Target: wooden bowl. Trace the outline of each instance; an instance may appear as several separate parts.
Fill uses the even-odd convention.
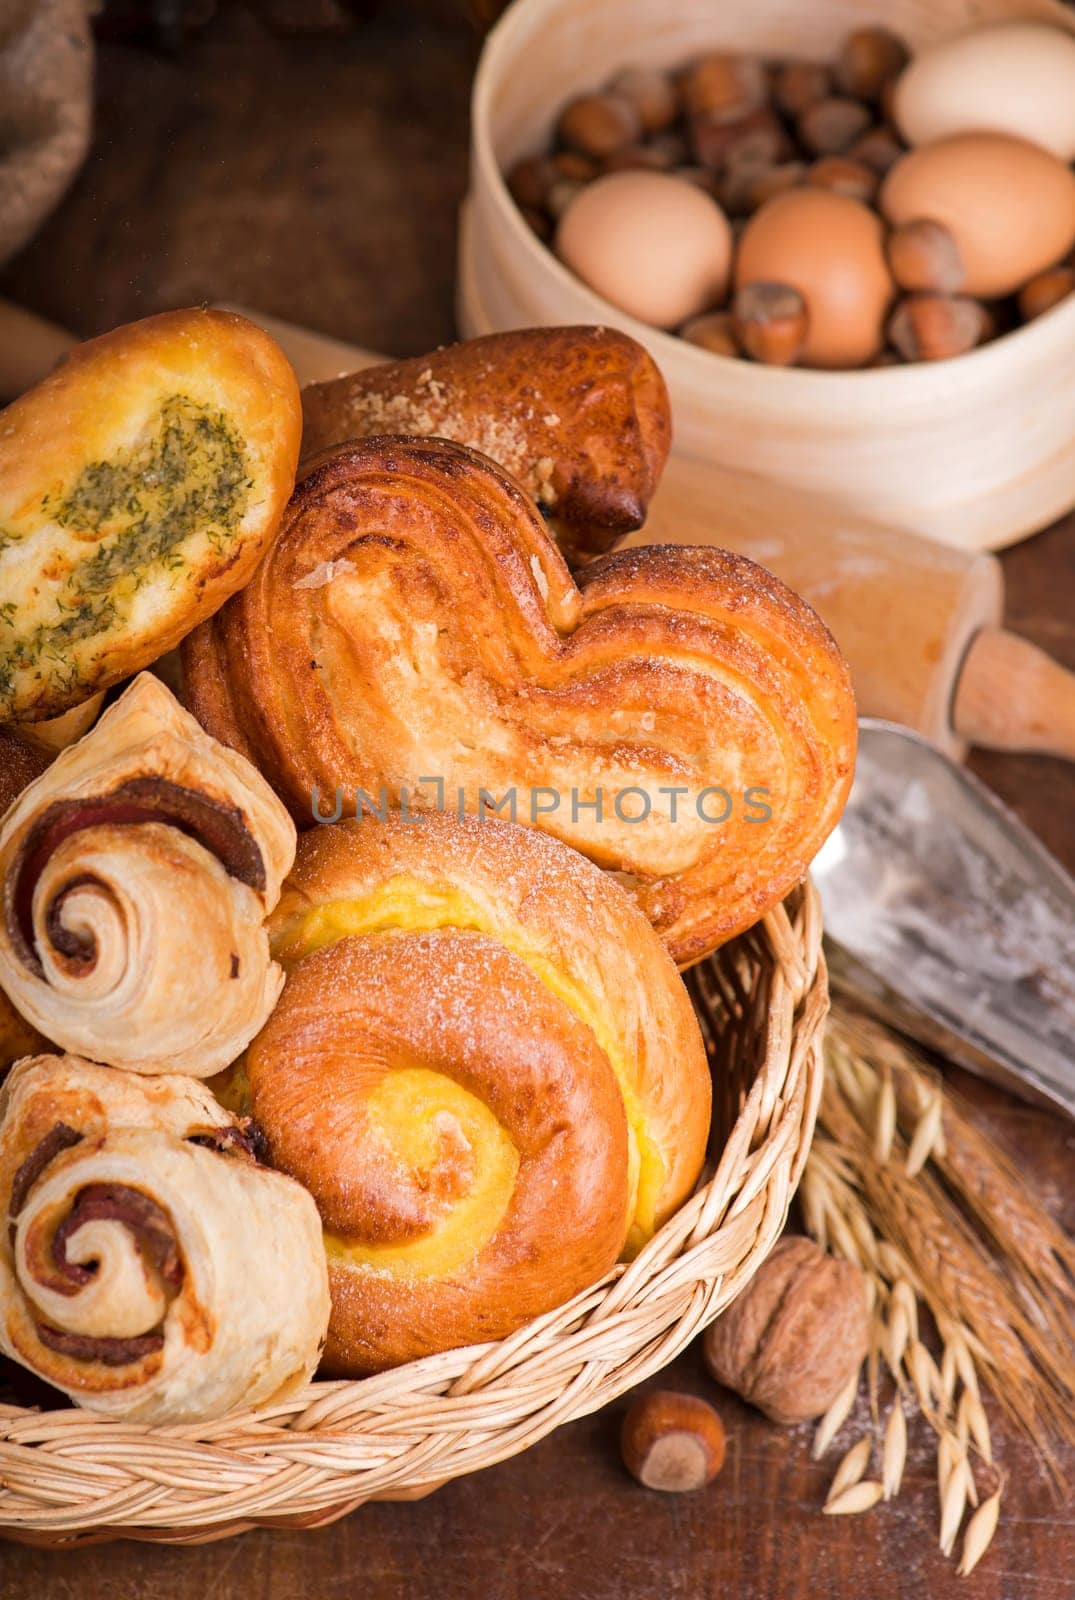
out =
[[[1043,20],[1075,32],[1075,15],[1056,0],[771,0],[735,6],[686,0],[516,0],[487,40],[473,96],[471,189],[463,220],[458,297],[461,331],[467,336],[531,324],[603,323],[620,327],[647,345],[665,374],[672,396],[678,451],[712,465],[719,476],[742,471],[762,476],[773,486],[771,516],[793,526],[797,494],[812,493],[869,518],[969,548],[998,548],[1042,527],[1075,503],[1075,298],[971,354],[939,363],[850,372],[774,369],[711,354],[636,321],[588,289],[530,232],[501,176],[518,158],[546,147],[557,112],[574,94],[602,86],[620,67],[639,62],[671,66],[713,47],[830,60],[848,31],[868,23],[885,23],[914,47],[978,24],[1014,18]]]

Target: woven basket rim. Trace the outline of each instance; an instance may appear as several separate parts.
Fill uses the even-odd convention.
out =
[[[809,1149],[821,1087],[821,1047],[828,997],[818,895],[808,880],[745,936],[687,975],[696,1004],[707,994],[735,1012],[727,1030],[734,1051],[747,1042],[754,1054],[751,1086],[742,1099],[713,1172],[631,1263],[619,1265],[590,1288],[501,1341],[444,1352],[362,1380],[316,1380],[269,1408],[199,1424],[147,1427],[73,1408],[49,1411],[0,1404],[0,1537],[48,1547],[127,1537],[175,1543],[203,1542],[260,1526],[318,1527],[370,1499],[417,1498],[453,1478],[509,1458],[565,1422],[597,1410],[669,1363],[743,1289],[779,1237]]]

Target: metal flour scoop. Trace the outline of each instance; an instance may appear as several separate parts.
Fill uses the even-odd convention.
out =
[[[1029,831],[980,783],[921,737],[895,724],[863,718],[854,789],[840,824],[814,863],[812,874],[821,894],[833,972],[883,1020],[961,1064],[1027,1098],[1043,1100],[1075,1117],[1075,883]]]

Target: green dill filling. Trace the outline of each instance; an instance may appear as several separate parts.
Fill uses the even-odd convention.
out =
[[[223,412],[176,394],[165,401],[147,440],[112,459],[88,463],[65,496],[45,500],[42,510],[61,527],[82,535],[100,535],[92,554],[72,566],[57,602],[57,620],[41,624],[25,638],[9,638],[16,631],[17,609],[14,603],[0,605],[0,700],[12,696],[15,673],[48,660],[52,681],[67,671],[67,650],[123,622],[132,594],[156,571],[180,572],[185,565],[181,547],[193,536],[204,535],[215,550],[223,551],[242,519],[252,486],[243,443]],[[9,541],[0,528],[0,549]]]

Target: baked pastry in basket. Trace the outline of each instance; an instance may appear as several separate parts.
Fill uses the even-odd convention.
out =
[[[293,857],[295,833],[287,813],[256,771],[238,755],[211,740],[162,683],[147,673],[138,677],[87,736],[61,754],[18,798],[0,825],[0,984],[23,1017],[60,1047],[139,1072],[184,1072],[207,1077],[232,1061],[262,1024],[279,994],[283,975],[270,959],[264,923]]]
[[[146,1079],[71,1057],[41,1056],[18,1063],[0,1089],[0,1349],[81,1404],[113,1416],[149,1423],[207,1419],[237,1407],[269,1403],[313,1375],[329,1314],[326,1268],[316,1207],[299,1184],[256,1163],[242,1131],[205,1086],[183,1076]]]
[[[290,366],[271,338],[247,320],[230,313],[198,309],[167,313],[127,325],[77,348],[58,370],[4,411],[0,437],[0,721],[48,719],[151,663],[246,582],[264,550],[292,488],[302,426],[298,387]]]
[[[445,437],[480,451],[504,468],[537,503],[569,561],[602,553],[624,535],[642,526],[665,462],[671,439],[670,406],[663,378],[647,351],[627,335],[608,328],[566,327],[512,331],[469,340],[417,359],[378,365],[303,390],[303,455],[306,459],[348,440],[383,434]]]
[[[289,973],[281,1001],[245,1058],[251,1109],[274,1163],[300,1180],[314,1195],[324,1223],[333,1306],[325,1358],[330,1371],[349,1374],[378,1369],[447,1348],[502,1337],[601,1277],[626,1249],[637,1250],[692,1191],[701,1169],[709,1125],[711,1085],[699,1028],[681,979],[646,920],[614,881],[557,841],[509,823],[434,815],[423,820],[347,821],[306,834],[271,924],[274,950]]]
[[[842,811],[852,776],[857,722],[848,671],[831,636],[811,609],[773,576],[742,557],[708,548],[654,546],[606,556],[582,570],[577,586],[527,496],[488,459],[447,441],[380,438],[340,447],[303,476],[272,548],[248,587],[185,643],[188,702],[206,729],[253,760],[302,823],[367,806],[488,810],[543,829],[624,876],[679,964],[693,962],[760,918],[798,882]]]

